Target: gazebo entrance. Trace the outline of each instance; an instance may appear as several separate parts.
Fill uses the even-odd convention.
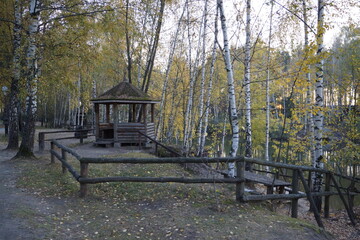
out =
[[[135,87],[131,84],[127,82],[122,82],[98,97],[98,98],[90,100],[94,103],[95,115],[96,140],[94,144],[99,145],[115,144],[120,146],[125,145],[131,145],[135,144],[140,145],[144,145],[149,141],[143,134],[155,139],[154,108],[155,104],[160,101],[151,100],[149,96]]]

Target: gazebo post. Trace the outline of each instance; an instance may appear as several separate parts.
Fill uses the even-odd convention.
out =
[[[136,104],[132,104],[132,122],[136,122]]]
[[[146,125],[147,117],[146,113],[147,115],[147,104],[142,104],[142,114],[143,118],[142,121],[144,124],[145,125]]]
[[[156,104],[152,103],[151,106],[151,122],[154,123],[154,105]]]
[[[148,135],[147,134],[147,104],[145,103],[146,104],[141,104],[143,105],[142,110],[143,108],[143,114],[142,112],[143,118],[144,130],[144,134]],[[146,138],[143,139],[147,140]],[[146,143],[143,144],[146,145]]]
[[[118,105],[119,104],[115,103],[113,105],[113,111],[114,115],[113,119],[114,121],[113,126],[114,132],[113,134],[114,146],[119,147],[120,147],[120,143],[118,141],[118,134],[117,132],[118,128],[119,114],[118,109]]]
[[[106,104],[106,123],[110,123],[110,104]]]
[[[99,108],[99,104],[97,103],[94,104],[95,118],[95,127],[96,131],[95,133],[96,139],[99,139],[100,138],[99,134],[100,136],[100,125],[99,127],[100,119]]]

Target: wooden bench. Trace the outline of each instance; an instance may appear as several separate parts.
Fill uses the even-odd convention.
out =
[[[274,179],[266,176],[264,175],[257,174],[253,172],[245,171],[245,178],[247,182],[253,182],[262,184],[266,186],[267,188],[267,194],[273,194],[273,189],[274,187],[279,188],[279,194],[280,194],[284,193],[285,187],[289,187],[292,184],[278,179]]]

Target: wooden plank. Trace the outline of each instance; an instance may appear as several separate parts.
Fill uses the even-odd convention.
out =
[[[191,163],[218,163],[222,162],[225,163],[238,161],[242,161],[242,157],[233,158],[235,157],[213,158],[206,158],[188,157],[156,158],[104,158],[106,157],[100,158],[96,158],[84,157],[78,160],[81,162],[88,163],[118,163],[141,164],[153,164],[176,163],[180,164]]]
[[[79,154],[72,149],[61,144],[55,140],[52,140],[51,143],[52,143],[58,147],[65,150],[71,154],[79,160],[82,157]]]
[[[83,184],[92,184],[108,182],[162,182],[162,183],[166,182],[189,183],[235,183],[233,184],[239,183],[244,180],[242,180],[238,178],[225,178],[221,179],[205,178],[200,178],[168,177],[130,177],[118,176],[116,177],[103,177],[93,178],[81,177],[79,178],[79,182]]]
[[[266,186],[272,186],[276,187],[281,186],[291,186],[291,183],[286,182],[281,180],[275,179],[275,180],[266,176],[254,173],[253,172],[245,171],[245,178],[247,181],[259,183],[263,184]]]
[[[302,198],[307,198],[307,195],[304,193],[298,192],[300,193],[294,194],[278,194],[258,195],[250,195],[244,196],[244,201],[258,201],[277,200],[290,200]],[[320,196],[318,197],[327,196],[331,196],[338,195],[338,193],[336,192],[321,192],[317,193],[311,193],[311,196]]]
[[[282,163],[276,162],[266,161],[258,159],[245,157],[245,162],[253,163],[261,165],[279,168],[294,169],[296,169],[304,171],[313,171],[317,172],[326,173],[330,172],[329,170],[318,168],[311,167],[305,166],[301,166],[289,164]]]

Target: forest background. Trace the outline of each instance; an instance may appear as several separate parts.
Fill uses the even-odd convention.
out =
[[[1,114],[10,127],[8,148],[18,148],[19,136],[23,139],[20,149],[24,152],[33,152],[34,137],[30,126],[35,126],[36,120],[46,127],[68,127],[72,125],[91,125],[93,121],[93,111],[90,99],[94,98],[125,79],[160,101],[156,109],[157,138],[164,143],[180,146],[185,153],[190,155],[223,156],[234,150],[230,143],[234,134],[230,117],[228,72],[225,67],[225,46],[220,24],[226,18],[237,117],[239,129],[239,143],[235,154],[297,164],[313,165],[314,138],[312,118],[320,109],[324,115],[324,124],[322,142],[326,167],[356,175],[360,152],[359,90],[360,66],[360,4],[357,0],[337,1],[323,1],[325,10],[323,28],[318,27],[318,2],[303,0],[281,1],[246,1],[225,1],[223,17],[219,11],[219,1],[211,0],[198,1],[144,0],[102,1],[68,0],[55,1],[49,0],[9,0],[0,2],[0,54]],[[323,60],[323,106],[316,106],[316,64]],[[325,47],[321,54],[317,54],[319,32],[324,34]],[[88,117],[79,119],[82,112]],[[251,152],[247,152],[250,140]]]

